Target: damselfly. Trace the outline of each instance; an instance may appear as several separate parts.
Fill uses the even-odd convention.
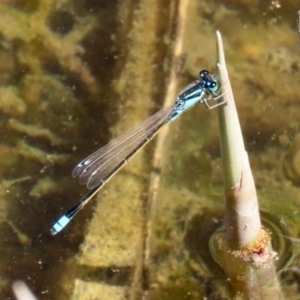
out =
[[[79,183],[86,185],[90,192],[83,196],[77,204],[55,222],[50,231],[53,236],[63,229],[72,219],[89,201],[124,165],[158,133],[160,129],[180,116],[183,112],[197,103],[197,102],[204,103],[207,108],[211,109],[216,107],[225,103],[225,101],[209,106],[208,101],[218,99],[221,95],[217,95],[218,86],[217,82],[213,76],[206,70],[202,70],[199,74],[200,80],[197,80],[185,88],[177,97],[175,103],[168,107],[162,109],[141,124],[122,136],[96,151],[78,164],[73,171],[72,176],[79,178]]]

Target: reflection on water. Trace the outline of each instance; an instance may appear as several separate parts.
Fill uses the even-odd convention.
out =
[[[155,170],[160,177],[157,199],[150,216],[146,214],[150,175],[155,141],[112,180],[96,201],[84,210],[67,230],[54,238],[49,235],[49,229],[54,220],[79,199],[86,190],[73,181],[70,174],[76,163],[105,143],[132,128],[160,108],[163,103],[172,61],[171,56],[177,20],[185,20],[181,61],[178,90],[197,77],[198,72],[204,68],[213,71],[215,59],[215,29],[220,30],[223,36],[229,71],[246,144],[258,192],[261,210],[276,218],[289,235],[289,245],[277,250],[283,258],[279,268],[284,292],[289,299],[296,299],[298,291],[299,229],[299,181],[298,144],[300,111],[298,102],[299,70],[299,47],[296,26],[296,16],[299,9],[293,1],[248,4],[231,0],[219,2],[185,1],[178,2],[149,0],[113,2],[107,1],[40,1],[27,2],[19,1],[2,1],[0,5],[0,30],[2,38],[0,48],[0,120],[1,141],[0,145],[1,205],[1,299],[12,297],[10,285],[17,279],[25,281],[39,299],[70,299],[71,295],[80,299],[80,292],[84,289],[86,297],[95,293],[104,299],[139,298],[145,289],[149,299],[194,299],[224,296],[231,288],[220,268],[205,258],[204,251],[195,247],[210,234],[210,227],[198,234],[190,229],[201,225],[202,216],[211,216],[209,223],[218,225],[222,218],[222,172],[219,161],[218,125],[215,111],[208,111],[200,104],[173,124],[164,145],[161,171]],[[186,17],[177,13],[177,5],[187,4]],[[148,217],[152,222],[146,226]]]

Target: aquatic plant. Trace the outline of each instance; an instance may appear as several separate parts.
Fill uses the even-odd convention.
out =
[[[276,253],[272,250],[270,233],[262,228],[260,216],[259,207],[255,186],[247,154],[244,145],[242,133],[234,101],[234,99],[226,66],[221,34],[217,31],[218,68],[220,81],[223,88],[223,97],[228,103],[218,108],[219,118],[220,138],[223,172],[225,207],[224,225],[225,233],[219,232],[216,243],[216,250],[218,259],[231,281],[237,292],[242,293],[248,299],[281,299],[283,297],[277,277],[274,262],[276,258]]]

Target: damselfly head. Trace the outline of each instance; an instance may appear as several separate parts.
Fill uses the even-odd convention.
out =
[[[199,74],[199,76],[202,80],[204,84],[204,88],[210,90],[208,91],[213,92],[217,91],[218,87],[217,81],[214,78],[207,70],[202,70]]]

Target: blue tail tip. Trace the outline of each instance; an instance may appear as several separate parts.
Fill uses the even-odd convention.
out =
[[[69,218],[65,215],[64,215],[56,222],[55,223],[50,230],[51,235],[55,235],[59,232],[69,223],[71,219]]]

